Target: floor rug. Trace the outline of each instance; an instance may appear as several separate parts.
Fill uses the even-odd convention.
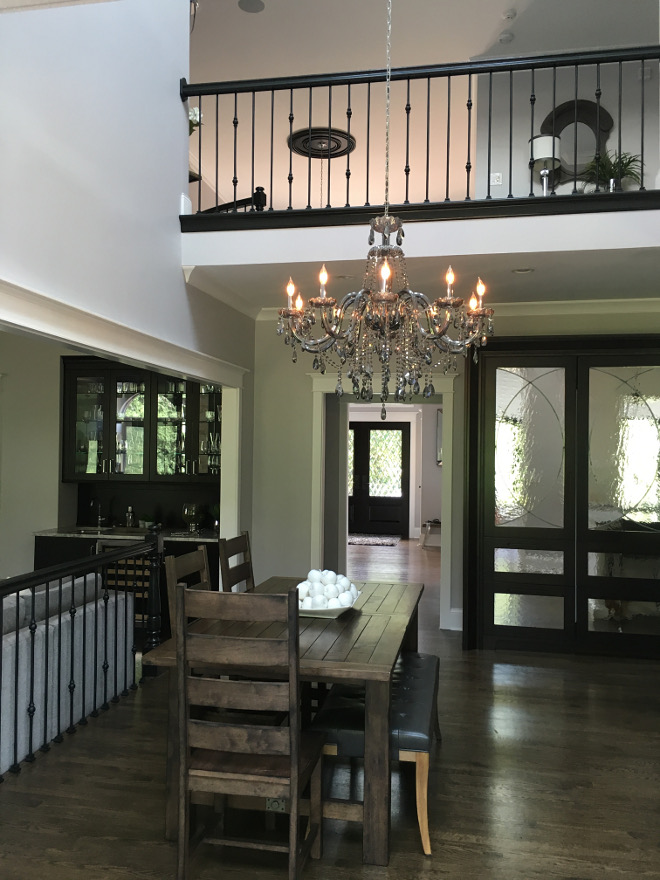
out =
[[[356,535],[348,535],[348,545],[355,545],[380,546],[396,546],[400,540],[400,536],[385,536],[363,535]]]

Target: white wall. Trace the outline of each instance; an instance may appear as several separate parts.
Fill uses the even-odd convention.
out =
[[[0,214],[0,279],[116,323],[118,337],[125,324],[156,339],[223,357],[217,338],[207,331],[217,316],[217,302],[186,288],[181,268],[181,238],[178,217],[181,191],[187,190],[187,110],[178,97],[179,79],[188,72],[189,4],[184,0],[120,0],[116,2],[4,14],[0,31],[0,75],[6,84],[0,108],[0,127],[3,131],[0,183],[3,199]]]
[[[0,577],[14,576],[33,570],[34,531],[56,527],[58,523],[58,493],[61,469],[60,450],[60,356],[68,352],[61,347],[22,336],[0,333],[0,482]]]

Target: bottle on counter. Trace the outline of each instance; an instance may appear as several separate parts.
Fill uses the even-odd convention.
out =
[[[126,527],[135,527],[135,517],[132,506],[129,506],[127,510],[126,517]]]

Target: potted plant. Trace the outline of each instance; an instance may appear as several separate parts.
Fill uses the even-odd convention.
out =
[[[627,179],[641,186],[642,180],[642,164],[639,156],[625,152],[620,153],[605,151],[597,161],[595,157],[586,166],[582,175],[585,183],[606,191],[621,191],[623,181]]]

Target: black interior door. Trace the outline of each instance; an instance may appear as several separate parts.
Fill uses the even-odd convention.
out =
[[[349,455],[349,533],[354,534],[395,535],[408,536],[409,524],[410,440],[410,425],[406,423],[374,423],[352,422],[350,426]]]
[[[471,552],[466,594],[469,647],[565,650],[657,657],[660,645],[660,363],[656,346],[638,344],[629,351],[593,347],[592,351],[544,350],[538,343],[535,352],[490,353],[479,362],[479,381],[470,388],[478,395],[479,419],[471,425],[470,512]]]

